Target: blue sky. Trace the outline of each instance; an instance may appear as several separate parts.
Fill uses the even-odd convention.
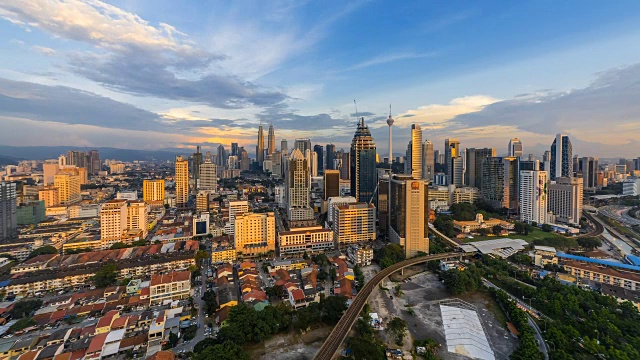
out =
[[[420,123],[427,138],[441,148],[445,137],[460,138],[463,147],[491,146],[503,153],[511,136],[522,138],[526,152],[539,156],[550,145],[556,132],[570,133],[577,155],[638,157],[640,153],[640,46],[640,2],[540,1],[526,3],[506,1],[418,1],[414,2],[380,1],[276,1],[234,2],[5,0],[0,5],[0,145],[78,145],[154,149],[239,142],[253,153],[258,122],[273,122],[278,140],[309,136],[315,144],[333,142],[346,149],[354,131],[354,98],[371,129],[381,154],[389,152],[385,120],[391,102],[394,118],[394,153],[404,153],[411,123]]]

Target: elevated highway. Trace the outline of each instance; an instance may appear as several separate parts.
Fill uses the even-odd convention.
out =
[[[365,285],[356,296],[351,305],[346,311],[333,329],[316,355],[314,360],[331,360],[346,337],[367,301],[373,290],[386,278],[393,273],[407,267],[423,263],[434,260],[442,260],[452,258],[458,258],[475,255],[473,253],[463,254],[465,253],[451,252],[441,254],[429,255],[410,259],[400,262],[380,271],[368,282]]]

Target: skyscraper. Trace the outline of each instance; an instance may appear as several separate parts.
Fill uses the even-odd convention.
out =
[[[65,173],[63,174],[58,174],[54,176],[54,185],[58,190],[59,202],[63,205],[68,205],[76,203],[81,201],[81,183],[79,175],[74,175]]]
[[[445,173],[447,176],[447,184],[456,184],[457,182],[462,183],[462,179],[456,179],[456,175],[454,171],[454,163],[456,159],[460,157],[460,143],[458,139],[451,138],[447,138],[445,141],[445,152],[444,156],[445,160]]]
[[[231,155],[235,156],[239,156],[239,150],[238,143],[231,143]]]
[[[597,187],[598,161],[598,158],[588,157],[584,157],[580,159],[580,168],[582,172],[583,184],[585,190],[595,190]]]
[[[583,201],[583,178],[562,177],[558,177],[555,182],[549,185],[549,191],[548,210],[552,212],[556,217],[556,221],[575,225],[579,225],[579,222],[582,215]]]
[[[164,202],[165,196],[165,181],[162,179],[145,179],[143,182],[143,200],[147,203],[154,206],[162,206]]]
[[[298,138],[300,139],[295,139],[294,144],[294,148],[299,149],[303,155],[304,153],[305,155],[306,150],[311,150],[311,143],[310,139],[306,138]]]
[[[390,112],[386,122],[389,128],[389,150],[388,148],[389,154],[389,159],[390,169],[392,169],[393,159],[393,153],[392,132],[392,127],[395,121],[392,117],[391,110],[391,104],[390,106]]]
[[[217,148],[216,165],[217,165],[223,169],[224,169],[227,163],[227,153],[223,145],[221,143]]]
[[[0,182],[0,242],[5,243],[17,239],[17,202],[16,183]]]
[[[523,149],[522,142],[517,138],[512,138],[509,143],[508,148],[508,156],[511,157],[522,157],[523,153]]]
[[[573,177],[573,162],[572,145],[568,136],[563,134],[557,134],[551,146],[550,173],[550,180],[553,181],[560,177]]]
[[[435,172],[435,166],[434,149],[433,144],[430,140],[426,140],[423,144],[422,153],[422,158],[423,162],[422,169],[422,179],[428,182],[433,181],[433,177]]]
[[[268,132],[268,137],[267,154],[270,155],[274,153],[275,151],[275,134],[274,129],[272,124],[270,124]]]
[[[336,169],[335,164],[336,155],[336,150],[335,145],[331,144],[327,144],[326,147],[326,156],[325,169],[333,170]]]
[[[324,199],[326,200],[330,197],[336,197],[340,196],[340,172],[337,170],[325,170],[324,175]]]
[[[341,149],[337,154],[338,154],[340,165],[340,167],[339,167],[341,179],[345,180],[349,180],[350,179],[351,167],[351,156],[350,152],[345,152],[345,151]]]
[[[411,127],[411,162],[410,166],[411,170],[411,174],[414,179],[422,179],[423,173],[423,159],[422,152],[423,154],[422,141],[422,130],[418,124],[413,124]]]
[[[240,147],[238,150],[238,157],[240,164],[240,169],[241,171],[245,171],[249,170],[250,166],[250,161],[248,153],[244,148],[245,147]]]
[[[364,118],[362,117],[359,122],[351,144],[350,159],[350,163],[351,195],[356,198],[359,202],[369,202],[373,197],[376,186],[376,145],[368,127],[364,124]]]
[[[519,177],[520,220],[523,222],[542,224],[546,223],[546,219],[548,203],[548,198],[547,194],[548,188],[548,172],[539,170],[521,170]]]
[[[262,167],[264,160],[264,135],[263,130],[262,123],[260,123],[258,133],[258,137],[256,149],[256,159],[259,168],[263,168]]]
[[[206,162],[200,165],[200,180],[199,189],[203,190],[212,191],[217,191],[217,165],[210,162]]]
[[[203,158],[202,154],[200,150],[200,146],[197,146],[197,151],[192,156],[192,162],[191,167],[193,171],[194,186],[193,187],[192,192],[194,195],[197,194],[197,189],[199,185],[200,173],[199,175],[200,167],[200,166],[203,162]]]
[[[518,162],[516,157],[488,157],[483,162],[482,169],[481,192],[483,198],[496,208],[506,208],[515,212],[518,208]]]
[[[313,149],[317,156],[317,164],[318,172],[323,172],[324,170],[324,163],[323,150],[323,146],[321,145],[314,145]]]
[[[311,179],[308,159],[305,158],[300,150],[296,148],[291,152],[291,157],[287,165],[285,181],[286,193],[285,193],[288,212],[288,217],[289,221],[299,221],[313,219],[313,210],[310,206],[310,199]]]
[[[67,165],[74,165],[78,167],[87,167],[87,157],[86,153],[79,151],[68,151],[67,156]]]
[[[101,169],[101,163],[100,159],[99,152],[98,150],[91,150],[88,154],[88,171],[90,175],[97,175],[98,173]]]
[[[280,149],[283,154],[288,154],[288,143],[286,139],[282,139],[281,142],[281,149]]]
[[[188,161],[181,156],[177,156],[175,162],[175,177],[176,199],[176,203],[177,207],[186,207],[188,201],[189,195],[189,186]]]
[[[424,180],[414,179],[407,175],[394,175],[391,179],[389,209],[390,216],[389,237],[392,242],[404,246],[406,258],[415,256],[420,252],[429,253],[428,223],[429,212],[428,211],[428,189],[427,184]]]
[[[481,187],[482,175],[482,165],[483,161],[487,158],[496,156],[496,150],[492,148],[466,148],[466,168],[465,179],[464,183],[469,186],[479,188]]]

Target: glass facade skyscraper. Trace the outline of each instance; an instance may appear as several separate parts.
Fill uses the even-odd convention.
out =
[[[376,186],[377,179],[376,170],[376,145],[369,129],[364,122],[364,118],[360,118],[357,129],[355,133],[351,144],[350,159],[350,167],[351,195],[356,198],[359,202],[369,202],[373,197]]]

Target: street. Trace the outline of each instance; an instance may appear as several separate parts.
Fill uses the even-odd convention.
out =
[[[172,349],[174,353],[178,353],[182,351],[188,352],[193,351],[194,345],[205,339],[205,328],[206,330],[204,307],[204,301],[201,299],[205,291],[206,293],[207,276],[210,260],[204,260],[202,263],[202,267],[201,271],[202,275],[202,284],[195,289],[193,294],[194,304],[198,310],[198,314],[195,320],[199,327],[194,338],[185,344],[185,342],[181,339],[177,346]]]

